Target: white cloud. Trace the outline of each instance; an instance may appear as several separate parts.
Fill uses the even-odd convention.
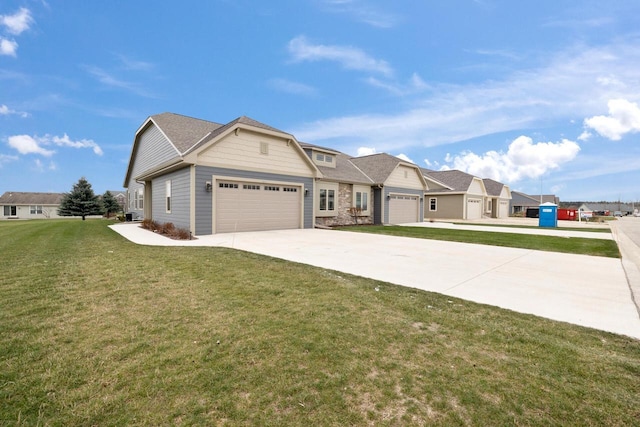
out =
[[[430,87],[417,73],[413,73],[407,84],[398,83],[394,81],[383,81],[374,77],[367,78],[366,81],[369,85],[383,89],[394,95],[401,96],[415,94],[424,91]]]
[[[57,170],[57,165],[52,161],[47,165],[46,165],[39,159],[35,159],[34,161],[35,169],[39,172],[43,172],[46,170],[54,171]]]
[[[28,117],[28,113],[16,111],[11,109],[7,106],[3,104],[0,104],[0,116],[6,115],[4,116],[13,115],[18,115],[23,118],[24,118]]]
[[[360,49],[348,46],[323,45],[319,44],[311,44],[305,36],[297,36],[288,43],[288,49],[294,62],[332,61],[340,63],[344,68],[348,69],[378,73],[384,75],[389,76],[393,74],[393,70],[386,61],[373,58]]]
[[[356,20],[378,28],[390,28],[396,25],[398,20],[395,16],[388,12],[382,12],[372,7],[368,2],[361,0],[324,0],[325,5],[330,12],[343,13],[353,16]]]
[[[376,154],[377,152],[376,148],[370,147],[358,147],[356,157],[368,156],[369,155]]]
[[[10,136],[7,141],[9,146],[15,149],[21,154],[38,154],[47,157],[54,155],[55,151],[44,147],[52,145],[61,147],[84,148],[91,148],[96,155],[102,155],[103,151],[98,144],[91,140],[83,139],[76,141],[71,140],[66,133],[62,137],[56,136],[46,135],[42,137],[34,137],[27,135],[18,135]]]
[[[640,60],[640,44],[635,40],[620,40],[615,43],[599,47],[578,46],[541,59],[540,66],[513,73],[502,80],[491,80],[465,85],[426,83],[429,91],[407,108],[323,119],[307,123],[291,131],[297,137],[308,142],[340,144],[342,151],[354,150],[361,145],[375,145],[380,151],[392,151],[416,146],[429,147],[457,142],[492,134],[539,126],[548,126],[590,116],[599,112],[603,103],[610,99],[623,98],[630,93],[640,93],[640,82],[635,71]],[[370,85],[380,81],[370,80]]]
[[[406,155],[402,153],[399,154],[394,157],[397,157],[407,162],[415,164],[415,162]]]
[[[137,95],[145,97],[154,98],[155,96],[145,90],[138,84],[123,80],[116,77],[101,68],[92,66],[84,66],[85,70],[95,77],[102,84],[131,92]]]
[[[578,140],[582,141],[586,141],[592,137],[592,133],[589,132],[585,130],[578,136]]]
[[[56,151],[48,150],[42,147],[40,142],[28,135],[17,135],[8,137],[8,145],[15,149],[21,154],[39,154],[45,156],[52,156]]]
[[[44,137],[47,138],[54,144],[58,146],[63,146],[77,148],[92,148],[95,154],[100,155],[104,154],[99,145],[92,140],[83,139],[76,141],[72,141],[66,133],[62,137],[54,136],[51,137],[47,136]]]
[[[608,102],[609,116],[598,115],[584,120],[585,127],[593,129],[599,134],[604,137],[614,141],[619,140],[627,133],[635,133],[640,132],[640,109],[637,104],[624,99],[613,99]]]
[[[490,178],[501,182],[512,183],[527,178],[534,179],[539,177],[551,170],[558,169],[562,164],[572,161],[580,151],[579,145],[575,142],[565,139],[560,142],[539,142],[534,144],[530,137],[520,136],[510,144],[507,152],[489,151],[481,155],[469,151],[453,156],[447,153],[446,162],[451,164],[441,170],[456,169],[484,178]]]
[[[0,37],[0,55],[12,56],[15,57],[18,46],[17,42],[13,40],[11,40]]]
[[[19,11],[12,15],[0,15],[0,25],[4,26],[10,34],[18,35],[25,31],[29,29],[31,25],[34,21],[32,17],[29,9],[25,8],[21,8]]]
[[[292,94],[299,95],[312,96],[317,94],[317,90],[313,87],[302,83],[294,82],[289,80],[283,79],[271,79],[268,83],[270,87],[280,91]]]
[[[18,160],[18,157],[16,156],[1,154],[0,155],[0,168],[1,168],[3,164],[11,162]]]

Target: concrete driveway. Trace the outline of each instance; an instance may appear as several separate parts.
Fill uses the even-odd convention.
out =
[[[556,253],[450,242],[317,229],[268,231],[222,234],[199,237],[192,241],[175,241],[142,229],[134,222],[110,226],[116,231],[135,243],[168,246],[216,246],[238,249],[343,272],[468,300],[625,335],[640,339],[640,318],[632,297],[620,259]]]

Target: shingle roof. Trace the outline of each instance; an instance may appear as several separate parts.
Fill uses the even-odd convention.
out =
[[[0,204],[5,205],[59,205],[65,193],[50,193],[28,192],[5,192],[0,198]]]
[[[469,174],[458,170],[436,171],[426,169],[422,169],[422,171],[425,175],[445,184],[452,188],[452,190],[442,189],[435,189],[435,191],[442,192],[454,192],[467,191],[469,188],[475,177]]]
[[[287,134],[287,133],[275,128],[245,116],[241,116],[230,122],[224,125],[221,125],[193,142],[190,147],[189,147],[181,153],[199,148],[219,135],[239,124],[243,124],[275,132]]]
[[[342,153],[336,153],[336,167],[334,168],[316,165],[325,178],[332,180],[348,183],[366,184],[370,185],[374,183],[374,181],[366,175],[352,162],[350,157]]]
[[[182,154],[211,132],[224,126],[220,124],[167,112],[150,117],[153,121],[171,141],[179,152]]]
[[[499,196],[501,195],[504,184],[491,179],[485,178],[483,181],[488,195],[493,196]]]
[[[403,160],[385,153],[381,153],[365,156],[351,158],[351,161],[371,179],[375,183],[384,183],[400,162],[404,162]]]

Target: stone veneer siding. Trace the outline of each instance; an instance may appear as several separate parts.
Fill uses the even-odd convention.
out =
[[[373,192],[370,193],[370,199],[368,202],[370,215],[357,217],[357,224],[356,219],[350,212],[350,208],[353,207],[353,185],[340,183],[338,188],[338,192],[336,216],[326,217],[316,217],[316,224],[329,227],[334,226],[340,226],[362,224],[373,224]]]

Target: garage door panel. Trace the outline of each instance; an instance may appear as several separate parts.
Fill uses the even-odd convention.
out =
[[[219,183],[216,193],[216,232],[253,231],[295,228],[299,228],[301,220],[301,186],[270,184],[260,184],[224,181]]]
[[[399,195],[391,195],[389,202],[389,224],[398,224],[419,222],[419,199],[417,196]]]
[[[467,199],[467,219],[482,219],[482,199]]]

